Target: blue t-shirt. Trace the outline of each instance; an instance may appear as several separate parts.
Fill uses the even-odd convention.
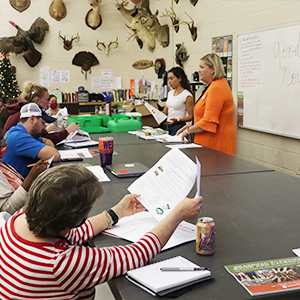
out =
[[[39,152],[42,148],[46,146],[43,142],[43,140],[41,137],[37,139],[31,136],[24,127],[24,126],[19,123],[17,125],[9,129],[5,135],[7,147],[7,150],[2,159],[6,163],[13,167],[25,178],[28,174],[30,170],[26,165],[36,162],[36,157]]]

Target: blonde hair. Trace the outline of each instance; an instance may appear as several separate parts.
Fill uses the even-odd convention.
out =
[[[23,91],[21,95],[21,99],[24,100],[29,103],[31,102],[35,102],[35,101],[43,96],[44,92],[48,92],[47,88],[44,87],[36,83],[35,83],[28,81],[24,83],[23,87]]]
[[[206,65],[210,68],[213,68],[213,66],[215,71],[214,75],[213,80],[216,80],[222,78],[226,76],[224,69],[223,63],[221,59],[217,54],[213,53],[209,53],[202,57],[200,60],[203,60]]]

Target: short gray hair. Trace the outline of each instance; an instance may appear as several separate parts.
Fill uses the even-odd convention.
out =
[[[222,78],[226,76],[224,69],[223,63],[221,59],[217,54],[213,53],[209,53],[202,57],[200,60],[203,60],[206,65],[210,68],[213,68],[213,66],[215,71],[214,75],[213,80],[216,80]]]
[[[96,176],[86,168],[80,165],[61,165],[47,170],[40,174],[33,182],[29,190],[27,203],[24,209],[26,214],[27,221],[29,225],[29,229],[38,237],[49,237],[58,235],[59,232],[67,228],[74,228],[87,216],[94,203],[102,196],[103,192],[102,184],[98,180]]]

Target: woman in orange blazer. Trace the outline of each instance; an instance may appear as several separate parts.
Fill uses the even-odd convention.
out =
[[[232,155],[236,153],[236,129],[234,115],[235,110],[233,98],[230,88],[225,78],[225,74],[222,61],[217,54],[211,53],[201,58],[199,65],[199,71],[200,79],[207,85],[202,94],[196,102],[194,108],[194,121],[189,123],[177,132],[177,135],[182,132],[182,139],[189,136],[190,134],[194,134],[194,143],[222,152]]]

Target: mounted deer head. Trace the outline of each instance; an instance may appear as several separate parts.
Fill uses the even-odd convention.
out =
[[[71,40],[68,40],[67,41],[66,36],[62,37],[59,30],[59,40],[60,38],[63,42],[63,48],[68,51],[73,48],[72,44],[73,40],[76,44],[77,43],[80,41],[79,33],[77,33],[76,37],[71,36]]]
[[[102,19],[100,13],[100,2],[101,4],[102,0],[89,0],[90,4],[93,7],[88,12],[85,19],[86,25],[92,29],[95,30],[99,27],[100,27],[102,23]]]
[[[168,47],[169,43],[169,27],[167,24],[163,25],[160,24],[157,17],[158,15],[158,9],[155,14],[148,17],[142,17],[141,20],[141,24],[151,31],[152,33],[153,31],[154,36],[160,44],[160,45],[164,47]]]
[[[194,22],[192,18],[185,12],[185,13],[191,20],[190,22],[184,21],[180,21],[178,25],[184,24],[188,25],[188,27],[190,31],[192,39],[194,42],[197,38],[197,27],[194,26]]]
[[[50,16],[58,21],[59,21],[64,18],[67,14],[67,12],[64,2],[63,4],[63,0],[53,0],[51,4],[50,3],[49,12]]]
[[[118,48],[118,38],[117,36],[116,41],[109,41],[111,42],[107,45],[103,42],[99,42],[97,39],[97,46],[96,44],[97,48],[101,51],[104,50],[107,56],[108,56],[110,50],[110,46],[113,44],[117,44],[116,45],[114,48],[114,49]],[[99,48],[99,45],[103,47],[103,49]]]
[[[176,33],[179,31],[179,25],[178,25],[180,21],[176,15],[176,14],[173,8],[171,7],[169,12],[166,8],[165,11],[166,9],[166,14],[163,14],[162,17],[170,17],[172,24]]]

